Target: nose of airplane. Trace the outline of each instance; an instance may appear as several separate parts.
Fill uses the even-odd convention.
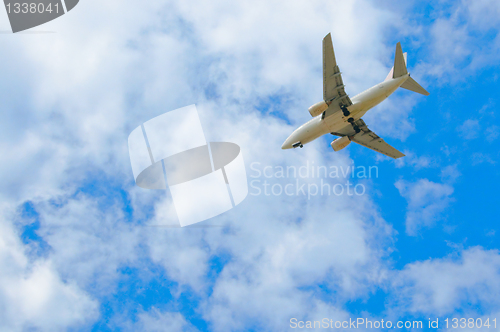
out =
[[[284,143],[283,143],[281,148],[284,149],[291,149],[292,147],[292,143],[290,141],[290,137],[286,139]]]

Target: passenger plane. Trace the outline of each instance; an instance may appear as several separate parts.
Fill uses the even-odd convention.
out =
[[[428,96],[430,94],[412,78],[407,70],[407,53],[403,54],[400,42],[396,46],[394,65],[389,74],[384,81],[350,99],[345,91],[340,71],[335,58],[331,36],[329,33],[323,40],[323,101],[317,103],[308,108],[313,119],[302,125],[291,134],[282,145],[282,149],[298,148],[312,141],[323,135],[330,133],[339,137],[331,142],[332,149],[337,152],[349,145],[351,141],[396,159],[405,155],[391,146],[369,129],[361,118],[369,110],[383,101],[399,87]]]

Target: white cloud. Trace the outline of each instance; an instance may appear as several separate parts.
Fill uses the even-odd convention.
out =
[[[496,140],[500,134],[500,128],[494,124],[486,129],[486,138],[488,142],[492,142]]]
[[[454,183],[457,178],[461,176],[461,174],[459,170],[458,169],[457,165],[449,165],[445,167],[444,166],[441,170],[441,174],[440,175],[443,182],[450,184]]]
[[[138,265],[137,258],[143,255],[140,248],[141,235],[140,230],[132,224],[126,222],[122,210],[123,206],[112,198],[112,193],[108,192],[108,201],[99,207],[99,202],[104,197],[90,198],[86,195],[81,194],[71,198],[65,197],[59,197],[58,203],[50,202],[40,203],[36,205],[42,227],[38,232],[50,246],[52,252],[50,256],[59,273],[65,278],[76,281],[80,286],[102,296],[111,294],[115,291],[116,281],[120,275],[120,268],[130,265],[131,266]]]
[[[408,204],[406,216],[406,231],[408,235],[416,236],[420,229],[434,226],[435,223],[442,218],[442,214],[452,201],[451,196],[454,190],[452,185],[433,182],[426,179],[421,179],[415,182],[409,182],[402,180],[398,180],[395,184],[401,195],[407,200]]]
[[[438,163],[436,159],[432,157],[424,155],[417,156],[413,151],[404,150],[405,158],[396,159],[395,164],[397,168],[401,168],[405,166],[410,166],[417,170],[421,170],[419,169],[434,167],[438,166]]]
[[[156,232],[149,234],[148,242],[150,246],[152,259],[164,267],[169,277],[179,283],[181,288],[188,287],[200,294],[206,294],[208,288],[214,287],[211,296],[203,299],[203,313],[205,318],[212,323],[216,331],[238,330],[259,322],[259,328],[266,330],[280,329],[293,316],[301,315],[307,312],[322,313],[344,318],[347,314],[340,305],[314,299],[315,284],[324,282],[326,289],[336,291],[338,302],[362,296],[385,279],[385,267],[381,261],[391,243],[392,228],[379,218],[368,197],[328,196],[314,196],[309,202],[305,196],[262,196],[249,195],[243,203],[221,217],[201,223],[208,225],[224,225],[228,228],[184,229],[161,228]],[[228,122],[235,131],[216,133],[214,140],[225,138],[240,145],[248,165],[250,161],[260,161],[260,169],[268,165],[294,165],[301,166],[305,164],[348,166],[349,160],[346,155],[324,155],[316,143],[309,148],[285,154],[267,154],[268,146],[280,146],[282,137],[291,129],[276,120],[263,121],[260,115],[252,114]],[[206,280],[209,273],[209,261],[218,257],[224,261],[222,270],[215,280]],[[296,181],[296,178],[273,179],[268,182],[283,186]],[[164,213],[159,206],[154,225],[164,219]],[[217,124],[224,127],[229,120],[223,117]],[[205,106],[200,112],[218,112]],[[304,183],[314,183],[315,179],[304,179]],[[264,141],[253,137],[267,137]],[[255,174],[248,168],[248,175]],[[328,181],[334,184],[340,180]]]
[[[136,323],[117,324],[126,331],[134,331],[157,332],[169,331],[170,332],[194,332],[199,330],[194,327],[178,312],[163,312],[154,307],[147,312],[142,312],[138,314],[138,319]]]
[[[457,130],[462,138],[468,140],[472,139],[477,138],[478,133],[481,129],[478,120],[468,119],[461,126],[457,127]]]
[[[445,4],[446,9],[436,13],[436,18],[429,29],[433,40],[430,49],[432,53],[432,63],[422,63],[422,67],[429,75],[437,78],[440,85],[449,82],[466,81],[467,77],[474,76],[479,69],[491,66],[497,66],[499,62],[497,55],[500,48],[500,34],[492,38],[488,36],[487,31],[498,31],[500,26],[497,18],[499,9],[498,2],[494,0],[481,0],[477,1],[463,0]]]
[[[484,163],[494,164],[496,163],[494,159],[488,154],[478,152],[471,154],[471,158],[472,164],[473,166]]]
[[[479,28],[484,30],[488,30],[493,28],[500,27],[500,22],[499,24],[498,18],[500,15],[500,5],[498,1],[492,0],[481,0],[477,1],[467,0],[463,0],[461,5],[467,8],[469,18],[472,23]]]
[[[434,259],[408,264],[395,280],[393,284],[396,288],[394,304],[400,312],[408,311],[414,314],[423,314],[435,316],[449,315],[459,308],[472,315],[462,317],[475,317],[479,314],[490,313],[498,310],[500,302],[496,295],[500,291],[498,281],[500,274],[500,256],[497,250],[485,250],[480,247],[474,247],[461,252],[459,258],[448,257],[441,259]]]
[[[28,329],[35,329],[39,331],[65,331],[69,328],[87,326],[98,318],[98,304],[72,280],[66,281],[59,276],[56,268],[50,259],[32,259],[26,254],[27,248],[22,243],[9,222],[8,223],[3,216],[0,222],[0,305],[0,318],[2,329],[12,331],[24,331]]]
[[[31,305],[27,294],[16,298],[11,317],[23,314],[29,324],[36,320],[47,331],[94,321],[98,297],[115,294],[121,266],[144,268],[151,261],[164,269],[155,276],[179,284],[172,290],[174,298],[187,289],[200,297],[200,313],[217,330],[228,331],[263,322],[269,331],[283,329],[291,317],[306,314],[344,318],[349,314],[343,308],[346,301],[365,297],[390,278],[384,258],[391,249],[393,230],[380,216],[369,197],[325,196],[307,200],[302,197],[248,197],[240,206],[212,221],[226,227],[179,229],[141,226],[145,224],[167,224],[175,222],[172,205],[166,195],[135,188],[127,154],[127,136],[138,124],[164,112],[196,102],[208,141],[224,140],[240,144],[245,162],[259,161],[264,165],[301,165],[306,162],[347,167],[351,162],[348,149],[336,154],[325,154],[323,138],[298,151],[281,151],[280,145],[297,124],[310,118],[306,107],[321,99],[321,39],[332,30],[337,59],[351,96],[383,80],[390,68],[395,47],[385,45],[386,32],[401,21],[396,15],[367,1],[343,2],[314,1],[301,3],[279,1],[233,2],[123,2],[86,0],[67,15],[44,26],[55,34],[12,36],[0,50],[0,68],[10,81],[0,82],[1,115],[0,150],[4,161],[0,166],[1,200],[16,205],[31,199],[40,217],[40,235],[51,248],[46,261],[29,264],[19,242],[6,257],[1,270],[15,289],[44,282],[49,290],[38,297],[38,305]],[[420,217],[431,223],[448,203],[452,187],[423,180],[416,183],[399,182],[399,190],[409,200],[411,226],[420,226]],[[409,115],[416,99],[403,92],[369,114],[369,125],[380,135],[405,139],[415,128]],[[180,314],[154,309],[138,314],[137,329],[152,330],[164,324],[174,330],[191,329]],[[284,119],[261,114],[256,108],[271,97],[286,101],[277,107],[293,125]],[[130,221],[125,214],[120,194],[127,195],[134,210]],[[210,275],[212,260],[226,258],[220,274]],[[336,296],[318,297],[318,283]],[[9,321],[13,329],[24,327],[24,320]],[[2,296],[0,306],[6,306],[12,297]],[[11,241],[20,241],[11,231]],[[289,178],[275,181],[285,185]],[[13,220],[4,221],[8,230]]]

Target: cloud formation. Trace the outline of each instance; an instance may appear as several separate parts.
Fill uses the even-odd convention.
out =
[[[354,94],[383,80],[392,64],[395,42],[386,38],[407,23],[400,13],[366,0],[350,2],[313,1],[306,3],[279,1],[233,2],[172,1],[131,3],[87,0],[69,14],[44,26],[57,33],[5,39],[0,55],[0,100],[0,149],[4,162],[0,165],[1,197],[3,204],[0,238],[0,309],[0,316],[10,330],[19,331],[31,327],[49,331],[88,327],[107,314],[104,325],[132,330],[170,329],[174,331],[193,331],[197,322],[208,330],[281,330],[291,318],[350,317],[346,303],[369,297],[380,288],[395,293],[388,285],[396,284],[403,290],[399,305],[409,312],[425,312],[422,303],[427,300],[444,313],[459,307],[463,297],[452,297],[452,289],[464,288],[479,303],[494,303],[476,289],[483,282],[493,291],[497,253],[476,249],[465,252],[462,261],[435,260],[411,263],[401,274],[389,263],[396,233],[372,198],[377,195],[374,182],[366,181],[367,195],[330,197],[249,196],[238,208],[210,221],[212,227],[183,230],[165,227],[176,222],[175,210],[167,193],[150,193],[134,186],[127,150],[127,134],[141,122],[168,111],[197,102],[207,141],[232,141],[241,146],[245,160],[259,162],[263,165],[302,166],[308,161],[320,165],[352,166],[349,149],[337,154],[325,153],[328,142],[320,139],[301,151],[281,152],[280,145],[297,124],[310,118],[306,108],[321,99],[321,39],[331,30],[338,60],[349,94]],[[439,183],[424,178],[398,181],[396,187],[409,204],[406,216],[407,233],[412,235],[439,222],[453,198],[452,179]],[[401,93],[370,113],[367,124],[381,136],[404,139],[418,130],[410,114],[418,99]],[[438,56],[445,52],[439,42],[443,31],[455,34],[448,46],[457,50],[447,63],[431,59],[429,66],[452,68],[469,53],[461,46],[461,37],[469,31],[445,16],[434,23],[432,52]],[[14,215],[27,201],[32,203],[40,226],[36,233],[48,246],[42,257],[28,255],[30,244],[21,242],[19,233],[35,221]],[[453,279],[454,272],[466,276],[465,281],[454,280],[442,291],[428,280],[430,274]],[[133,298],[150,287],[165,291],[146,300]],[[407,164],[423,169],[433,163],[424,157],[414,158]],[[424,76],[427,71],[411,53],[416,73]],[[483,279],[468,270],[472,267],[485,272]],[[295,179],[273,179],[281,186]],[[480,4],[470,9],[470,13],[482,13]],[[458,176],[450,168],[447,179]],[[477,29],[487,29],[471,18]],[[331,185],[345,180],[333,178]],[[436,72],[428,71],[429,82]]]
[[[26,253],[26,248],[21,241],[9,222],[2,218],[0,222],[0,279],[0,322],[3,330],[16,331],[31,329],[42,331],[61,331],[71,327],[90,326],[98,317],[98,303],[89,294],[78,287],[74,280],[65,280],[61,278],[52,259],[34,258]]]
[[[451,196],[454,190],[452,186],[448,184],[432,182],[427,179],[421,179],[415,182],[408,182],[403,180],[399,180],[394,184],[400,193],[407,201],[408,205],[406,215],[406,233],[413,236],[417,235],[420,229],[432,227],[442,216],[443,211],[447,208],[452,200]]]
[[[412,313],[420,313],[435,316],[442,316],[452,313],[459,308],[475,318],[482,311],[487,314],[493,313],[498,309],[500,302],[495,295],[499,290],[498,280],[500,271],[500,256],[497,250],[485,250],[480,247],[473,247],[466,250],[461,251],[458,257],[446,257],[442,259],[432,259],[407,265],[394,281],[394,285],[397,289],[397,305],[400,311],[407,310]]]

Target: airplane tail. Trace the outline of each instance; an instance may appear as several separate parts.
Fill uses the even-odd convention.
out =
[[[386,78],[385,81],[403,76],[408,74],[407,67],[407,53],[402,52],[401,44],[398,42],[396,46],[396,50],[394,62],[394,65],[390,72]],[[412,78],[411,78],[409,74],[407,79],[400,87],[408,90],[428,96],[430,94]]]

